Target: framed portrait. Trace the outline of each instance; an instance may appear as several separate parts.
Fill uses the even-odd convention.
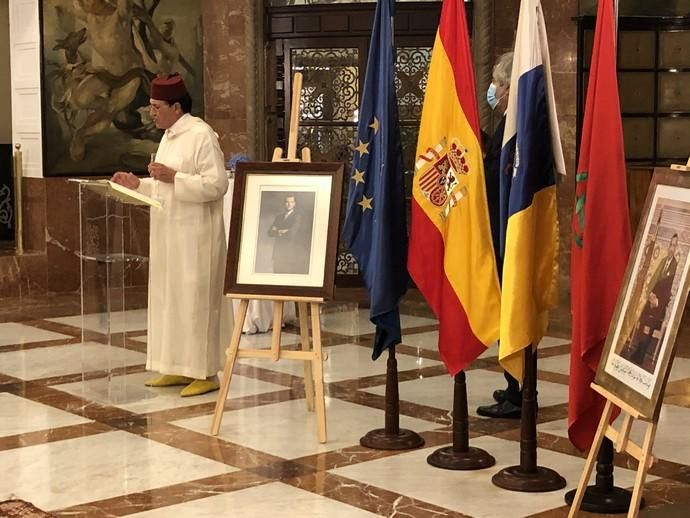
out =
[[[664,169],[656,169],[650,186],[619,298],[595,379],[597,383],[619,397],[648,418],[655,418],[660,407],[671,366],[677,336],[688,294],[688,272],[690,268],[690,176]]]
[[[68,176],[109,175],[118,170],[129,170],[143,173],[162,136],[150,117],[148,106],[151,80],[156,76],[177,72],[181,74],[192,98],[192,115],[204,114],[203,76],[202,0],[40,0],[42,109],[44,168],[44,176]]]
[[[225,294],[262,295],[304,297],[326,300],[332,297],[333,291],[342,195],[343,163],[240,162],[236,169],[229,238],[225,284]]]

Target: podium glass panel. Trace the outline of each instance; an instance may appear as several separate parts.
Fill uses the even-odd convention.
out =
[[[121,192],[116,192],[107,181],[79,181],[80,217],[81,320],[83,349],[82,360],[82,384],[90,399],[110,404],[124,404],[133,400],[132,390],[128,388],[128,374],[142,371],[145,360],[147,322],[146,314],[148,271],[148,211],[141,199],[130,199]]]

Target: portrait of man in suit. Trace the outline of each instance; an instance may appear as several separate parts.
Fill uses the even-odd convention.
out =
[[[648,371],[653,373],[656,364],[657,350],[662,338],[665,325],[667,308],[672,297],[672,290],[678,264],[678,259],[676,254],[678,245],[678,233],[671,237],[665,257],[661,259],[649,283],[650,288],[638,322],[634,328],[629,345],[623,352],[622,356]]]
[[[311,240],[311,225],[307,225],[307,219],[298,203],[294,193],[287,193],[284,197],[284,210],[276,216],[268,231],[269,237],[274,238],[272,257],[274,273],[309,274],[309,260]]]

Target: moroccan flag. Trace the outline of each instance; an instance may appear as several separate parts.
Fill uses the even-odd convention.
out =
[[[356,258],[368,290],[370,302],[370,320],[377,326],[372,358],[376,360],[383,350],[401,342],[401,330],[398,303],[408,288],[409,278],[406,267],[407,241],[406,213],[402,153],[394,79],[395,53],[393,43],[392,19],[394,12],[394,0],[378,0],[373,27],[362,99],[359,111],[359,119],[353,165],[350,181],[343,235],[348,247]]]
[[[412,215],[408,269],[413,279],[439,320],[439,352],[448,370],[453,375],[466,367],[490,345],[498,339],[500,302],[500,290],[490,226],[480,140],[480,131],[475,86],[464,3],[457,0],[444,0],[430,65],[417,147],[417,156],[413,186]]]
[[[613,0],[599,0],[597,18],[576,181],[576,199],[573,217],[573,233],[571,267],[572,292],[571,296],[572,328],[568,417],[569,438],[579,450],[587,450],[591,445],[606,401],[590,389],[590,384],[594,379],[619,293],[631,247],[631,236],[628,210],[624,148],[616,69],[616,29]]]
[[[503,263],[499,359],[504,368],[520,381],[523,377],[523,351],[532,344],[536,346],[544,336],[548,323],[548,313],[557,303],[558,239],[556,192],[556,174],[565,172],[551,77],[548,45],[542,9],[539,0],[522,0],[519,15],[501,160],[501,242]]]

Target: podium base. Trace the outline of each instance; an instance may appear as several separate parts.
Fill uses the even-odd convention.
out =
[[[565,479],[556,472],[548,468],[541,467],[537,467],[534,472],[529,472],[521,471],[521,467],[519,465],[507,467],[500,471],[492,477],[493,484],[503,489],[520,492],[548,492],[563,489],[566,485]]]
[[[427,458],[428,464],[438,468],[452,470],[475,470],[484,469],[495,465],[495,461],[494,457],[484,450],[477,448],[469,447],[467,451],[455,451],[451,445],[437,450]]]
[[[581,506],[581,510],[594,513],[605,514],[624,514],[628,512],[632,495],[631,492],[623,488],[615,487],[608,491],[603,490],[595,486],[587,486]],[[565,494],[565,500],[568,505],[572,505],[575,496],[576,490],[571,490]],[[641,500],[640,509],[644,508],[644,499]]]
[[[424,445],[424,439],[418,434],[410,430],[402,429],[396,434],[387,433],[385,429],[376,429],[370,431],[360,439],[360,445],[368,448],[382,450],[404,450],[417,448]]]

